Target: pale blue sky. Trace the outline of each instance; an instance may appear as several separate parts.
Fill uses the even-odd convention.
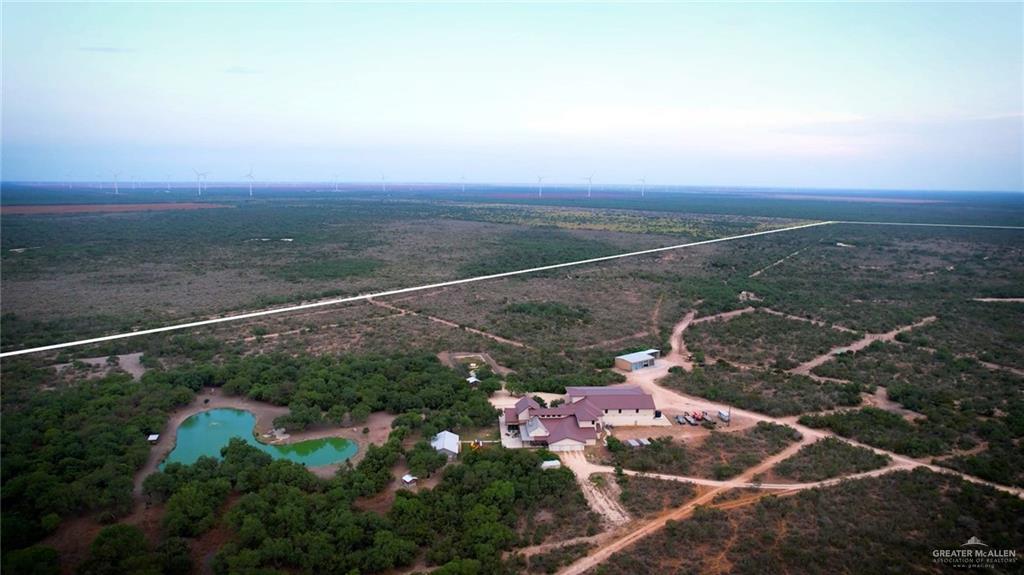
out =
[[[346,180],[455,181],[529,182],[544,174],[549,181],[577,184],[592,171],[596,182],[630,183],[642,176],[657,184],[1022,190],[1024,15],[1021,4],[348,4],[16,4],[3,4],[3,179],[91,179],[121,171],[124,179],[192,179],[192,167],[211,172],[210,180],[237,180],[253,164],[257,178],[267,180],[328,180],[336,173]]]

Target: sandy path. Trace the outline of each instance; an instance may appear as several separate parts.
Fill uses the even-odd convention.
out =
[[[717,488],[774,490],[809,489],[833,485],[845,480],[872,477],[898,470],[911,469],[912,465],[906,462],[894,462],[882,468],[813,482],[786,482],[782,483],[756,482],[744,479],[717,480],[691,476],[686,476],[622,469],[625,475],[651,478]],[[756,466],[760,473],[768,470],[778,463],[792,456],[803,447],[818,440],[801,441],[789,446],[784,450],[765,459]],[[580,466],[580,471],[587,473],[614,473],[614,467],[587,462],[585,466]],[[754,475],[743,472],[743,476]],[[566,463],[568,467],[573,468],[572,464]]]
[[[787,260],[797,255],[810,247],[811,246],[807,246],[796,251],[752,273],[747,277],[753,278],[758,276],[769,269],[770,269],[783,263]]]
[[[889,342],[894,341],[897,335],[929,324],[936,321],[937,317],[929,316],[913,324],[901,327],[882,334],[867,334],[861,339],[851,344],[834,348],[828,352],[787,371],[792,374],[807,375],[815,368],[829,361],[838,354],[858,351],[877,341]]]
[[[561,461],[574,472],[577,481],[590,507],[605,518],[613,526],[627,523],[630,519],[629,515],[618,501],[614,500],[609,494],[599,488],[590,481],[591,474],[596,472],[607,473],[614,473],[614,468],[608,467],[601,469],[596,468],[606,466],[596,466],[586,461],[583,451],[571,451],[560,454]]]
[[[694,325],[718,320],[727,321],[744,314],[755,312],[757,308],[752,307],[748,307],[737,310],[726,312],[708,316],[704,316],[691,321]]]
[[[659,295],[657,302],[652,311],[651,317],[650,332],[657,336],[660,332],[659,322],[662,304],[664,299],[664,295]]]
[[[515,550],[512,553],[526,557],[530,557],[534,555],[547,552],[559,548],[581,543],[598,543],[603,540],[609,538],[609,532],[605,532],[597,535],[577,537],[571,539],[540,544]]]
[[[474,334],[491,339],[498,342],[526,349],[533,349],[532,347],[524,343],[506,338],[467,326],[462,326],[455,322],[434,316],[420,313],[385,302],[375,299],[366,300],[373,305],[386,308],[406,314],[423,317],[446,326],[457,329],[461,329]]]
[[[811,324],[820,327],[825,327],[839,331],[849,333],[858,333],[857,331],[846,327],[828,323],[818,320],[811,319],[789,314],[772,309],[763,307],[758,309],[765,313]]]
[[[360,318],[340,323],[323,324],[316,327],[321,331],[338,328],[347,325],[360,325],[378,321],[387,320],[403,316],[405,314],[399,313],[385,315]],[[292,329],[258,335],[246,336],[240,340],[245,342],[262,341],[279,338],[279,337],[299,334],[307,331],[308,327],[300,327]],[[332,313],[337,313],[338,309],[329,309],[294,317],[305,317],[319,314]],[[251,327],[256,327],[256,323]],[[231,341],[239,341],[237,340],[228,340]]]
[[[984,361],[978,360],[979,364],[993,370],[997,370],[1006,371],[1015,374],[1019,376],[1024,377],[1024,370],[1017,368],[1002,365]]]
[[[973,298],[973,301],[991,303],[1024,303],[1024,298]]]

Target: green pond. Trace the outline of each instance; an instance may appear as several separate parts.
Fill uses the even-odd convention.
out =
[[[253,435],[255,416],[249,411],[221,408],[198,413],[189,417],[178,427],[175,447],[160,466],[175,462],[186,464],[194,463],[200,456],[209,456],[220,459],[220,451],[233,437],[237,437],[278,459],[286,459],[312,467],[342,462],[358,452],[356,443],[343,438],[327,438],[311,440],[285,445],[268,445],[258,442]]]

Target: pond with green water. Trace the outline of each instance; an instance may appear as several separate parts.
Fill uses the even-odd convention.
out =
[[[249,444],[271,455],[276,459],[286,459],[312,467],[327,465],[344,461],[357,453],[357,443],[343,438],[328,438],[309,440],[286,445],[269,445],[258,442],[253,435],[255,416],[249,411],[221,408],[198,413],[187,418],[177,429],[176,445],[161,466],[174,462],[192,464],[201,456],[209,456],[220,459],[220,450],[234,437],[241,438]]]

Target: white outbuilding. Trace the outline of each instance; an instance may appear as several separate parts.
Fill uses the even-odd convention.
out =
[[[627,371],[635,371],[644,368],[654,366],[657,359],[661,354],[660,350],[653,349],[646,350],[618,356],[614,360],[615,367]]]
[[[446,430],[435,435],[431,442],[431,446],[437,451],[444,453],[450,458],[457,456],[460,451],[460,439],[458,435]]]

